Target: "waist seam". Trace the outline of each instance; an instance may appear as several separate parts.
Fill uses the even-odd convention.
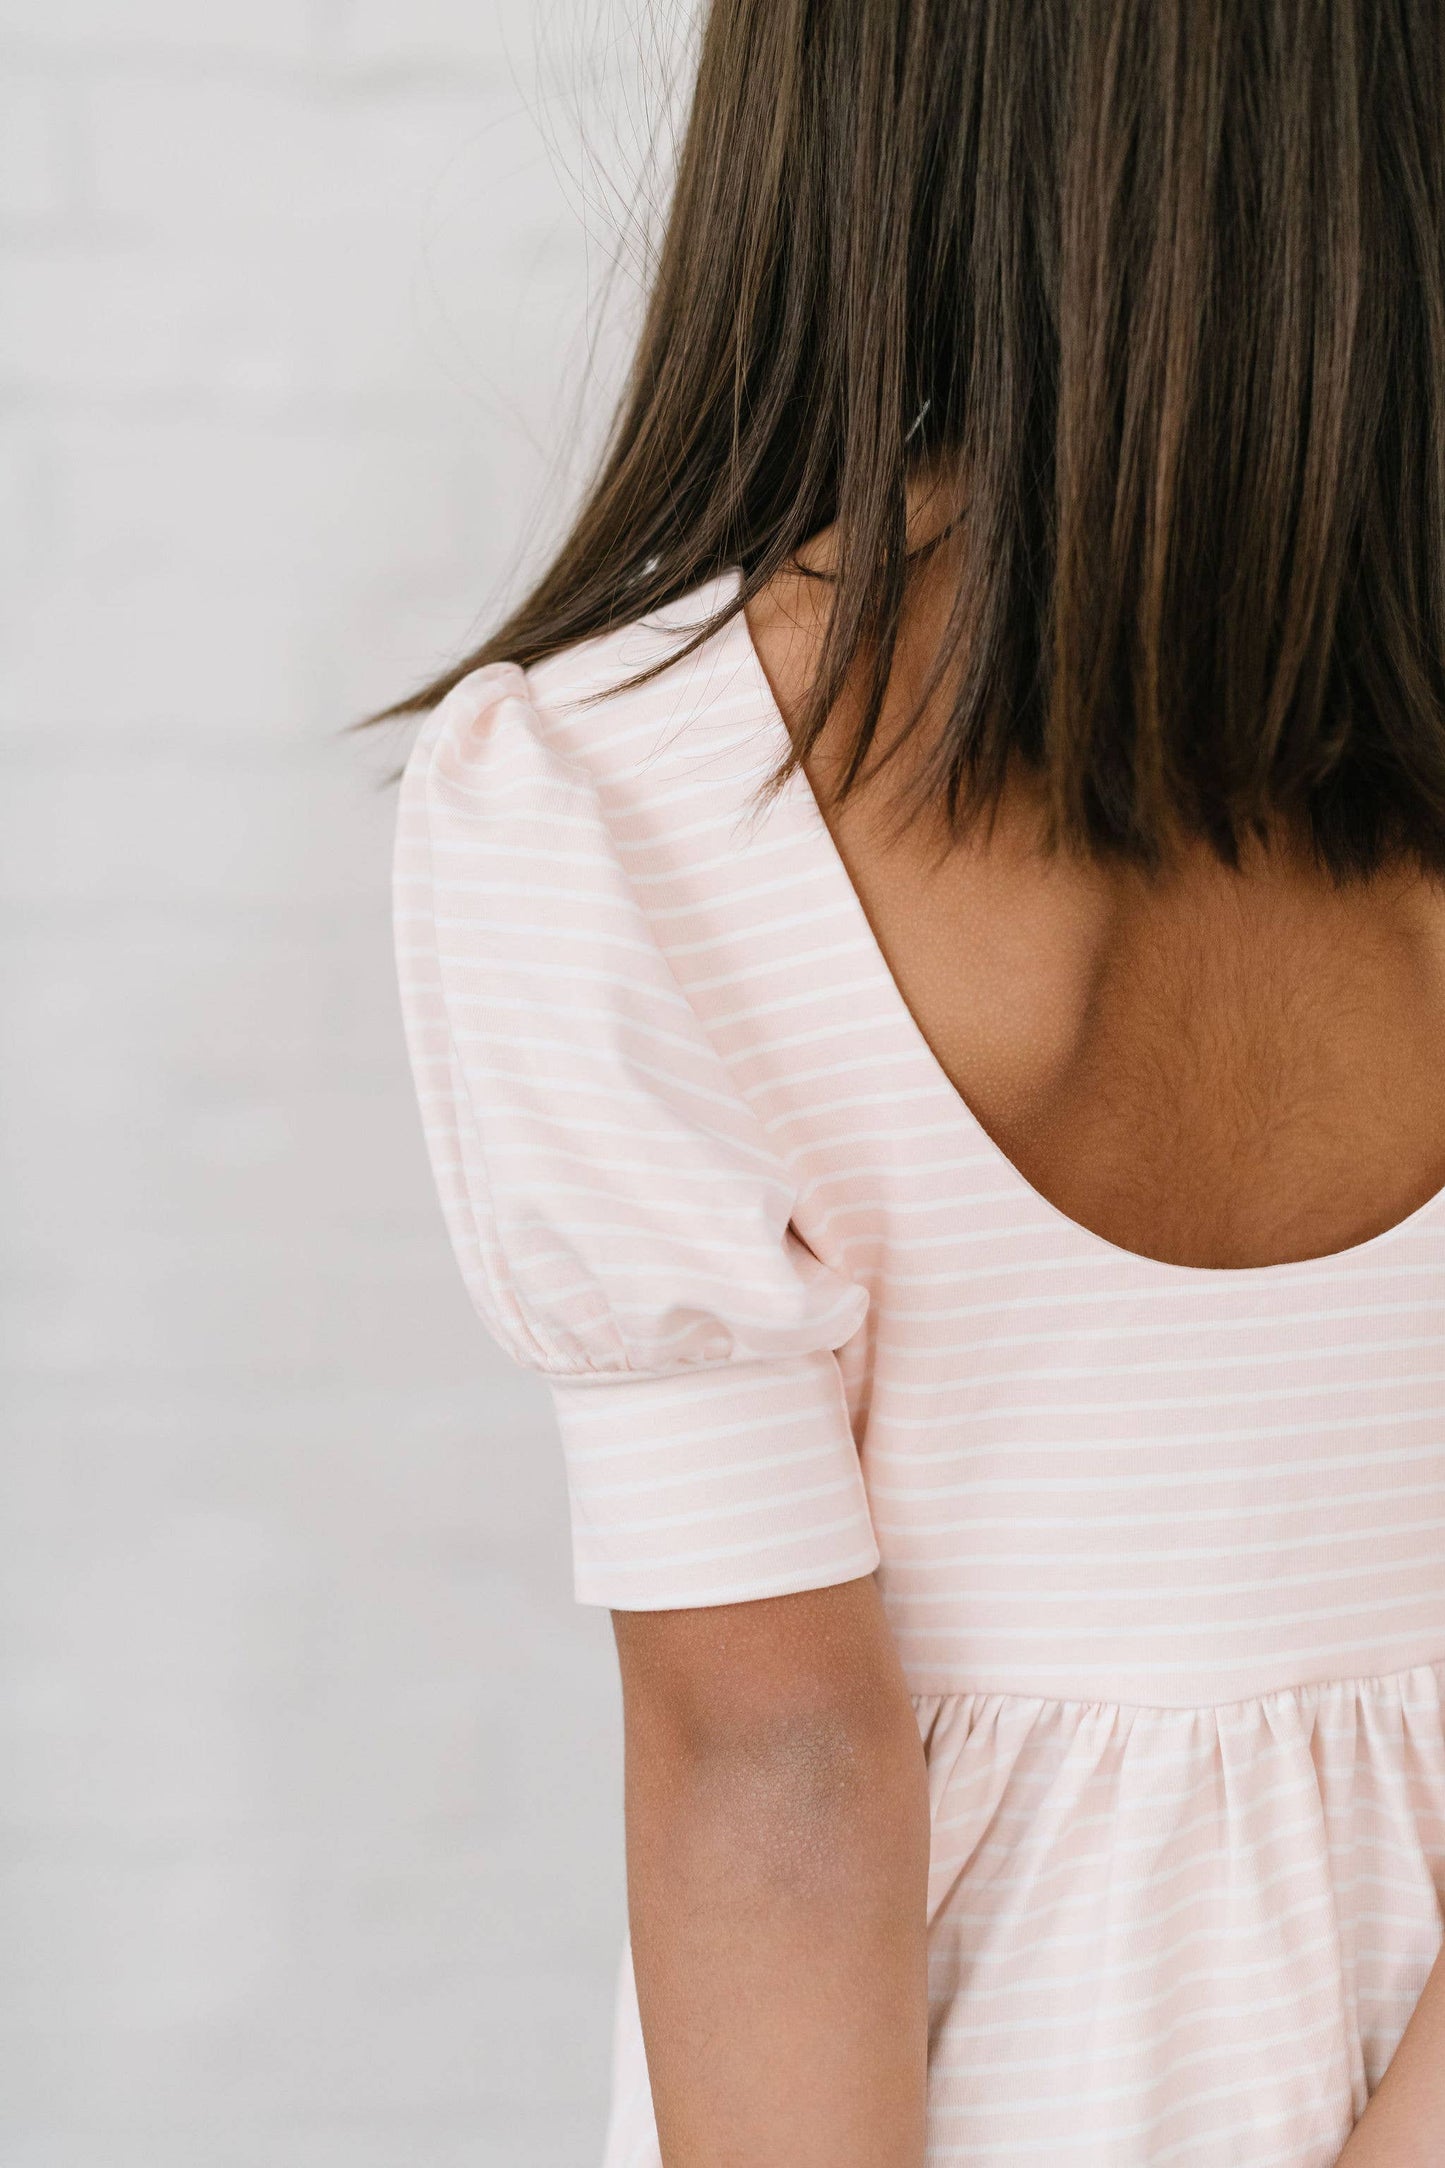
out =
[[[999,1701],[1041,1709],[1112,1710],[1181,1715],[1214,1714],[1260,1707],[1279,1701],[1297,1702],[1344,1690],[1382,1690],[1423,1674],[1433,1675],[1445,1699],[1445,1654],[1382,1673],[1345,1675],[1295,1683],[1254,1694],[1215,1701],[1167,1702],[1137,1700],[1111,1696],[1033,1694],[979,1684],[931,1687],[908,1681],[909,1698],[914,1704],[972,1700]]]

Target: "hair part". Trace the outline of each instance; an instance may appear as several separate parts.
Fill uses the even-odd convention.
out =
[[[739,594],[687,644],[697,644],[830,529],[829,610],[814,684],[773,787],[804,760],[847,685],[863,687],[838,791],[846,796],[869,760],[910,589],[909,488],[923,470],[951,497],[958,541],[958,587],[930,673],[927,757],[914,784],[961,834],[1023,765],[1042,780],[1059,844],[1154,867],[1179,835],[1202,838],[1230,865],[1246,841],[1290,826],[1338,879],[1404,860],[1445,872],[1445,0],[712,0],[667,229],[633,369],[598,475],[550,569],[483,647],[388,713],[421,712],[481,662],[529,663],[663,606],[736,566]]]

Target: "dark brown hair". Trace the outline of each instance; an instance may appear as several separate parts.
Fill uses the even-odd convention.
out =
[[[836,542],[827,635],[786,773],[810,747],[846,683],[864,688],[848,782],[871,747],[907,592],[906,489],[920,466],[953,478],[962,570],[930,688],[945,710],[925,781],[958,830],[992,804],[1018,762],[1043,777],[1061,842],[1154,864],[1178,832],[1203,837],[1230,863],[1245,837],[1290,822],[1341,878],[1402,858],[1445,871],[1445,0],[712,0],[666,234],[632,376],[598,475],[554,564],[487,644],[392,712],[420,711],[482,661],[536,659],[670,602],[730,566],[743,573],[737,608],[830,525]]]

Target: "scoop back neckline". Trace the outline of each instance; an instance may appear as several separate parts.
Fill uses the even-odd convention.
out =
[[[1074,1218],[1033,1184],[993,1136],[943,1066],[901,990],[826,821],[807,773],[800,764],[792,772],[784,789],[815,849],[839,912],[849,920],[872,975],[877,978],[888,1011],[916,1066],[966,1135],[992,1158],[1001,1176],[1033,1210],[1049,1217],[1061,1234],[1092,1260],[1106,1259],[1127,1270],[1133,1282],[1154,1275],[1175,1281],[1242,1289],[1286,1278],[1308,1278],[1367,1262],[1373,1254],[1421,1231],[1445,1206],[1445,1185],[1435,1191],[1404,1217],[1360,1242],[1307,1257],[1240,1266],[1194,1265],[1161,1258],[1119,1244]],[[738,597],[743,575],[735,566],[695,591],[692,601],[716,591],[721,602],[738,604],[713,637],[726,650],[731,645],[775,750],[768,763],[769,773],[792,742]]]

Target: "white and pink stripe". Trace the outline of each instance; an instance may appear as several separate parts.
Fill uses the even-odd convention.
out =
[[[669,612],[534,668],[477,671],[428,720],[406,773],[397,852],[398,947],[408,1034],[441,1197],[473,1300],[498,1340],[551,1381],[569,1470],[579,1597],[625,1609],[731,1602],[879,1572],[927,1740],[934,1801],[930,2162],[1065,2160],[1089,2168],[1328,2168],[1398,2038],[1440,1943],[1445,1839],[1445,1197],[1341,1256],[1254,1271],[1196,1271],[1131,1256],[1071,1222],[1031,1189],[972,1118],[912,1023],[803,777],[760,812],[754,794],[786,740],[741,617],[642,688],[615,689],[733,591],[730,575]],[[634,2005],[624,1979],[609,2168],[658,2168]]]

